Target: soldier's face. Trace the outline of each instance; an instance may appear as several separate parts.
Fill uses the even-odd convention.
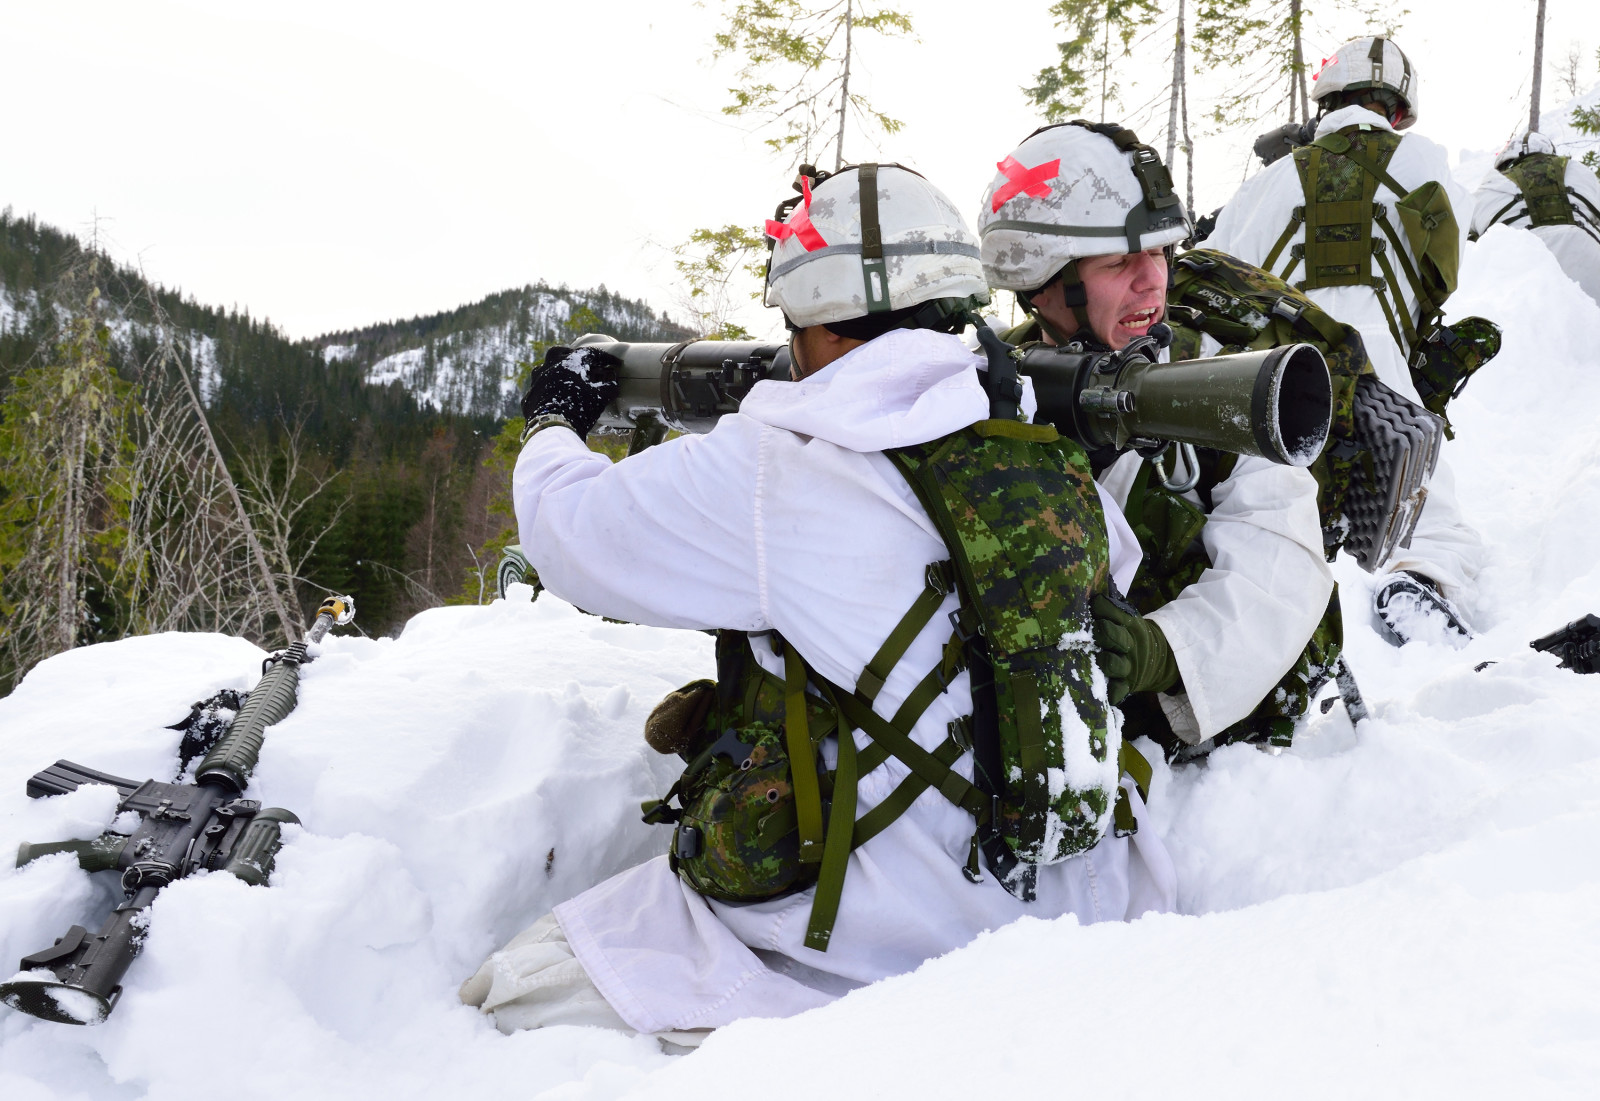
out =
[[[1136,337],[1143,335],[1164,317],[1168,270],[1164,249],[1157,247],[1138,253],[1105,255],[1079,260],[1078,272],[1086,293],[1088,318],[1094,333],[1113,350],[1120,350]]]

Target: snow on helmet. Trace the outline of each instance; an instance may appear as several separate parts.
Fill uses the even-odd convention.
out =
[[[1532,131],[1520,137],[1513,138],[1505,144],[1496,156],[1495,169],[1503,168],[1511,163],[1531,154],[1553,154],[1557,151],[1554,142],[1548,137],[1536,131]]]
[[[1159,157],[1130,131],[1115,124],[1072,122],[1040,128],[997,165],[997,174],[985,192],[978,222],[984,272],[991,287],[1024,292],[1040,289],[1078,258],[1131,252],[1178,243],[1191,232],[1185,210]]]
[[[1368,36],[1346,43],[1324,62],[1313,78],[1314,86],[1313,98],[1320,103],[1336,93],[1372,91],[1378,99],[1393,95],[1403,112],[1393,127],[1398,131],[1410,127],[1417,117],[1419,75],[1401,49],[1389,38]]]
[[[766,222],[766,233],[772,240],[764,304],[781,308],[791,325],[802,328],[889,313],[932,302],[946,301],[953,313],[988,301],[977,241],[952,202],[920,174],[895,164],[862,164],[826,174],[804,165],[798,186],[802,196],[779,205],[779,219]]]

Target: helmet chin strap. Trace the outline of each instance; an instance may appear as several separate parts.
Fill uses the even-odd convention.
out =
[[[1078,261],[1074,259],[1065,265],[1056,276],[1031,292],[1016,291],[1016,296],[1027,314],[1032,318],[1057,346],[1064,346],[1073,341],[1081,333],[1087,333],[1092,341],[1094,336],[1087,311],[1087,295],[1078,273]],[[1057,282],[1062,286],[1064,304],[1070,309],[1077,324],[1076,328],[1070,335],[1062,333],[1034,304],[1032,296]]]

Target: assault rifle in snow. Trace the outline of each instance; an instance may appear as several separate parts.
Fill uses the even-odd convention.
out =
[[[1306,467],[1321,453],[1330,424],[1331,383],[1324,359],[1313,346],[1302,344],[1188,361],[1157,363],[1162,343],[1155,330],[1116,352],[1078,352],[1040,345],[1009,353],[1018,374],[1032,379],[1040,407],[1036,421],[1046,421],[1087,448],[1159,450],[1169,442],[1264,457],[1277,463]],[[595,347],[621,360],[619,397],[601,414],[600,425],[649,433],[656,440],[667,427],[688,433],[708,433],[722,415],[738,411],[740,401],[759,380],[789,378],[789,352],[786,344],[698,340],[673,345],[624,342],[591,333],[574,342],[575,347]]]
[[[1588,614],[1558,630],[1531,642],[1530,646],[1537,651],[1554,654],[1560,659],[1559,668],[1566,668],[1582,674],[1600,673],[1600,616]]]
[[[245,697],[231,692],[223,703],[239,705],[236,716],[214,728],[217,738],[197,768],[194,783],[139,782],[107,774],[64,760],[30,778],[26,794],[35,798],[68,793],[87,783],[116,786],[122,797],[118,811],[136,813],[141,821],[131,835],[107,831],[96,839],[20,845],[17,866],[53,853],[72,852],[85,872],[120,871],[124,900],[110,912],[97,934],[75,924],[54,945],[21,959],[19,973],[0,985],[0,998],[10,1007],[48,1021],[72,1024],[95,1024],[108,1017],[122,993],[121,979],[142,947],[149,920],[148,909],[162,887],[201,869],[226,871],[251,884],[265,884],[280,843],[281,825],[300,821],[293,813],[243,798],[267,730],[295,708],[300,666],[307,661],[307,646],[319,642],[332,626],[352,621],[354,601],[346,596],[325,599],[305,639],[266,659],[260,681]],[[196,704],[184,724],[186,746],[216,713],[218,697],[209,704]]]

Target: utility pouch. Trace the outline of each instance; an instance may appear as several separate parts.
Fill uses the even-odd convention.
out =
[[[1447,194],[1441,182],[1430,180],[1406,194],[1395,205],[1396,214],[1417,261],[1419,276],[1432,300],[1431,305],[1438,308],[1457,288],[1459,270],[1460,230]]]
[[[713,682],[696,681],[669,695],[651,716],[652,724],[660,717],[662,730],[687,738],[680,752],[689,763],[665,798],[643,804],[645,822],[676,824],[669,853],[670,867],[696,892],[725,903],[748,904],[801,891],[817,880],[818,861],[803,861],[797,790],[790,754],[785,680],[762,669],[750,651],[751,641],[743,632],[723,631],[718,638],[719,669],[733,677],[720,694]],[[806,696],[805,746],[811,757],[800,766],[809,770],[809,789],[824,798],[831,793],[831,781],[821,766],[820,744],[838,725],[833,709],[820,698]],[[697,708],[702,719],[691,722]]]
[[[716,685],[714,681],[702,679],[692,682],[674,691],[660,701],[646,720],[644,734],[647,744],[658,753],[685,756],[689,747],[699,734],[707,714],[716,698]]]
[[[1462,391],[1472,375],[1499,352],[1502,339],[1501,329],[1491,321],[1475,315],[1438,328],[1421,345],[1411,367],[1411,376],[1425,407],[1437,416],[1444,417],[1447,404]],[[1453,436],[1446,421],[1446,435]]]

